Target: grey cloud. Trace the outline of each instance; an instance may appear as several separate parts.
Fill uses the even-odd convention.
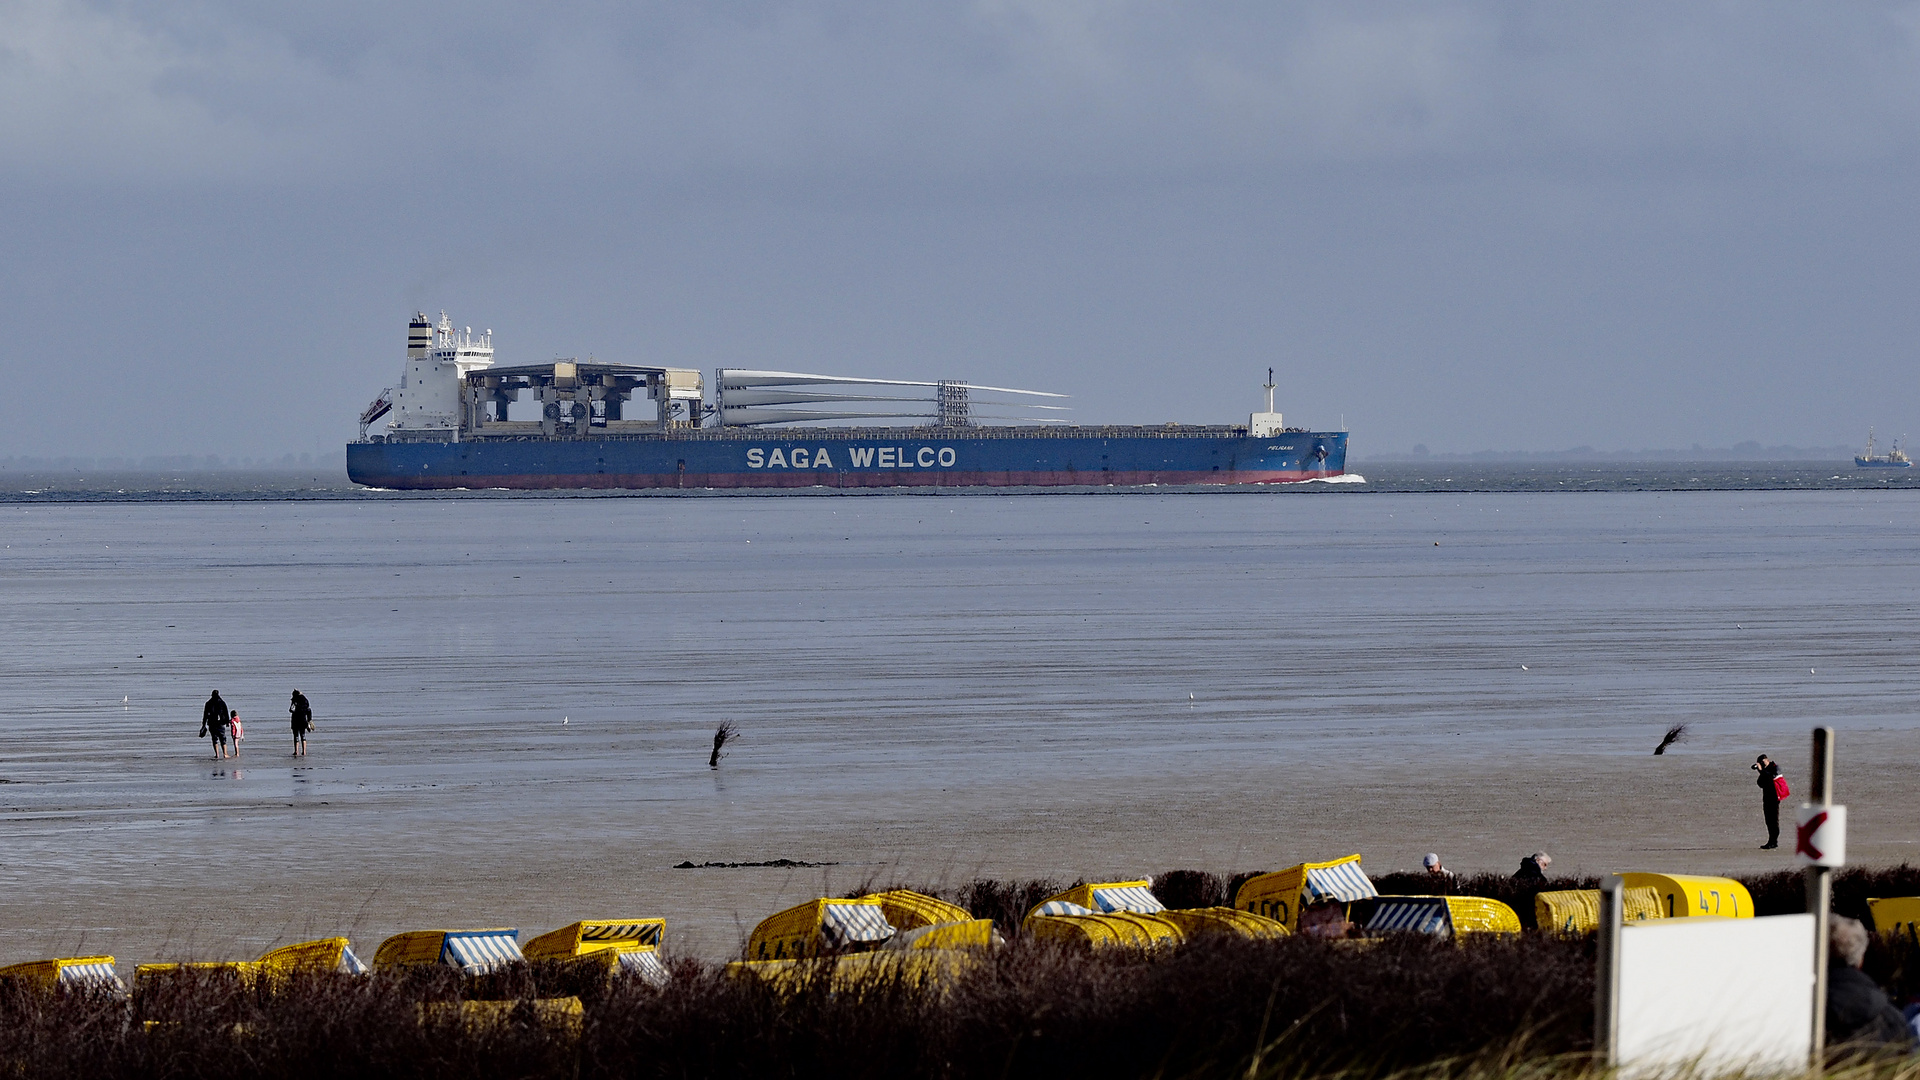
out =
[[[1188,6],[1060,0],[981,0],[975,4],[798,3],[716,6],[258,5],[126,6],[19,0],[0,20],[7,57],[0,83],[20,103],[0,132],[12,168],[85,174],[138,168],[179,175],[335,179],[403,173],[428,150],[541,173],[591,167],[633,173],[912,171],[1167,174],[1422,157],[1598,162],[1674,154],[1739,159],[1784,153],[1815,160],[1899,152],[1910,146],[1917,115],[1913,8],[1752,5],[1259,4]]]

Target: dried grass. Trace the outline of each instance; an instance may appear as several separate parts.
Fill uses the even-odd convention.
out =
[[[1547,936],[1453,944],[1416,936],[1357,946],[1304,939],[1252,943],[1213,938],[1158,953],[1079,953],[1024,939],[989,956],[943,991],[878,978],[851,992],[818,981],[784,993],[697,962],[680,960],[665,991],[628,979],[583,992],[586,1020],[577,1036],[527,1019],[480,1027],[459,1023],[457,1012],[420,1006],[461,999],[553,997],[579,991],[564,968],[522,966],[479,981],[436,970],[351,976],[304,976],[270,987],[192,973],[146,988],[132,1007],[105,997],[10,988],[0,995],[0,1074],[39,1077],[235,1077],[239,1076],[574,1077],[810,1076],[885,1077],[1053,1076],[1065,1071],[1120,1077],[1245,1075],[1258,1047],[1266,1047],[1262,1072],[1283,1061],[1294,1074],[1357,1065],[1382,1068],[1474,1053],[1525,1033],[1531,1053],[1576,1053],[1585,1046],[1591,995],[1591,946]]]
[[[978,881],[943,892],[979,916],[995,918],[1012,940],[942,989],[880,977],[851,991],[822,978],[790,990],[727,977],[719,966],[678,958],[664,990],[562,964],[521,965],[475,980],[438,968],[354,976],[311,974],[253,985],[195,970],[146,986],[132,1003],[101,995],[0,984],[0,1077],[391,1077],[397,1078],[882,1077],[1254,1077],[1272,1080],[1589,1080],[1593,939],[1538,934],[1451,942],[1411,935],[1364,942],[1199,940],[1156,952],[1076,952],[1016,935],[1025,910],[1063,887],[1056,881]],[[531,1008],[507,1010],[502,1021],[475,1025],[436,1002],[581,997],[586,1013],[578,1030],[541,1022]],[[1920,894],[1920,868],[1904,867],[1836,874],[1836,909],[1864,913],[1866,896]],[[1920,994],[1920,942],[1876,940],[1866,967],[1898,994]],[[1229,895],[1232,879],[1199,870],[1157,876],[1153,886],[1168,906],[1209,906]],[[1454,892],[1501,898],[1530,920],[1534,885],[1482,874],[1455,882]],[[1799,876],[1783,873],[1745,879],[1764,911],[1800,908]],[[1846,1063],[1827,1072],[1835,1080],[1920,1080],[1920,1067],[1910,1060]],[[1424,874],[1379,878],[1382,891],[1435,891]],[[1561,879],[1550,888],[1597,884]]]

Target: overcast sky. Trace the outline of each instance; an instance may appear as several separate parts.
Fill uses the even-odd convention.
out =
[[[367,400],[398,379],[408,317],[417,307],[493,333],[501,363],[577,356],[693,367],[748,366],[915,378],[953,377],[1067,393],[1079,422],[1244,421],[1271,364],[1289,423],[1350,427],[1355,454],[1434,451],[1845,443],[1916,430],[1920,6],[1864,3],[1129,3],[1074,0],[654,4],[0,1],[0,366],[0,456],[335,453]]]

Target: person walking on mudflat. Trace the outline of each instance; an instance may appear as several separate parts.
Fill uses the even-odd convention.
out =
[[[307,756],[307,734],[313,727],[311,708],[307,698],[295,688],[291,694],[290,713],[294,749],[293,756]]]
[[[1757,783],[1763,796],[1763,814],[1768,831],[1768,842],[1762,846],[1762,850],[1778,848],[1779,828],[1779,806],[1786,784],[1781,775],[1779,766],[1763,753],[1750,768],[1759,772]]]
[[[227,752],[228,730],[231,716],[230,711],[217,690],[214,690],[203,708],[203,722],[201,732],[202,736],[210,736],[213,744],[213,758],[218,759],[226,758]]]

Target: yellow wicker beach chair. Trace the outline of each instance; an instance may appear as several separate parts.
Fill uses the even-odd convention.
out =
[[[1165,907],[1152,893],[1149,880],[1080,884],[1044,900],[1029,911],[1022,927],[1040,939],[1065,941],[1094,948],[1117,946],[1144,948],[1185,940],[1180,924],[1164,919]]]
[[[1036,940],[1057,942],[1066,945],[1091,949],[1107,948],[1131,943],[1131,936],[1121,937],[1123,928],[1090,913],[1079,914],[1030,915],[1023,923],[1023,931]]]
[[[1249,912],[1225,906],[1195,909],[1170,909],[1160,912],[1158,917],[1177,926],[1187,939],[1211,935],[1223,935],[1247,939],[1265,939],[1289,936],[1285,925],[1274,920]]]
[[[1655,889],[1660,915],[1667,918],[1694,917],[1719,917],[1750,918],[1754,916],[1753,901],[1745,887],[1731,878],[1633,872],[1619,875],[1627,889],[1649,886]]]
[[[1299,916],[1303,907],[1322,902],[1338,902],[1344,905],[1379,895],[1361,867],[1361,856],[1356,854],[1328,862],[1300,864],[1285,870],[1260,875],[1243,882],[1236,891],[1232,906],[1276,921],[1297,932]]]
[[[1563,933],[1585,933],[1595,931],[1598,926],[1601,890],[1548,890],[1535,895],[1536,926],[1543,931]],[[1664,909],[1658,891],[1651,886],[1637,886],[1623,889],[1623,921],[1632,922],[1664,917]]]
[[[599,950],[572,958],[567,963],[598,971],[608,978],[630,976],[639,978],[657,987],[665,987],[671,980],[670,972],[654,946],[621,945],[613,948]]]
[[[1876,932],[1882,935],[1899,935],[1920,943],[1920,897],[1869,899],[1868,904]]]
[[[583,920],[532,939],[523,948],[523,955],[530,961],[576,961],[599,968],[608,976],[634,975],[656,986],[665,986],[671,976],[656,952],[664,936],[664,918],[635,919]]]
[[[1048,898],[1029,911],[1029,916],[1052,904],[1067,904],[1096,913],[1127,911],[1143,914],[1156,914],[1165,910],[1164,905],[1151,893],[1151,883],[1146,880],[1080,884]]]
[[[888,922],[898,930],[905,931],[927,926],[972,921],[973,915],[965,909],[934,897],[903,889],[897,889],[867,895],[863,899],[879,901]]]
[[[76,989],[85,988],[124,992],[126,988],[115,969],[115,957],[99,956],[60,958],[14,964],[0,968],[0,979],[15,979],[48,989],[59,987]]]
[[[1184,934],[1179,926],[1159,913],[1148,913],[1120,910],[1100,913],[1097,917],[1123,922],[1136,928],[1146,939],[1145,944],[1149,947],[1177,944],[1185,940]]]
[[[204,979],[231,978],[243,987],[252,988],[265,978],[273,986],[298,972],[333,972],[362,975],[370,970],[351,950],[349,938],[333,937],[283,946],[270,950],[254,961],[153,963],[138,965],[135,972],[135,992],[170,978],[195,977]]]
[[[263,954],[256,962],[272,974],[283,975],[298,971],[333,972],[352,974],[365,974],[370,968],[352,952],[349,939],[342,937],[331,937],[279,947]]]
[[[898,932],[881,946],[883,950],[890,951],[941,949],[973,949],[994,947],[1004,943],[990,919],[968,919],[944,923],[932,924]]]
[[[1126,911],[1092,912],[1063,901],[1050,901],[1035,908],[1023,923],[1024,931],[1039,940],[1048,940],[1092,948],[1124,947],[1142,949],[1181,942],[1185,937],[1179,925],[1161,915]]]
[[[1449,938],[1478,933],[1520,933],[1522,928],[1518,916],[1510,907],[1499,901],[1480,897],[1391,895],[1380,897],[1364,929],[1370,934],[1405,932],[1425,933]]]
[[[658,947],[663,941],[665,920],[661,918],[614,920],[583,920],[531,939],[522,948],[525,959],[532,960],[571,959],[605,951],[615,952],[636,947]]]
[[[779,912],[762,921],[751,934],[746,957],[754,961],[809,958],[830,954],[871,950],[894,935],[895,927],[887,920],[883,901],[870,897],[858,899],[817,899]]]
[[[472,974],[485,973],[507,964],[524,960],[517,943],[517,929],[480,929],[476,930],[431,930],[404,932],[390,937],[381,943],[374,957],[374,967],[399,967],[444,964]]]

